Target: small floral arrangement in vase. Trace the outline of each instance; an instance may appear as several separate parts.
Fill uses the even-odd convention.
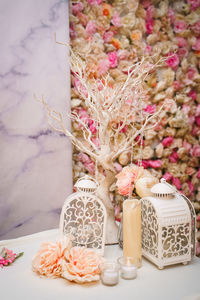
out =
[[[121,195],[126,196],[131,196],[134,190],[138,196],[143,197],[149,195],[151,187],[155,184],[158,183],[158,179],[152,176],[152,175],[149,171],[145,170],[142,166],[138,166],[134,164],[132,164],[132,165],[124,167],[121,172],[116,175],[117,180],[116,185],[118,189],[118,193]]]
[[[133,195],[137,197],[138,196],[142,198],[151,194],[150,190],[152,186],[159,182],[159,180],[155,177],[153,177],[149,171],[145,170],[142,166],[138,166],[134,164],[129,165],[131,166],[127,166],[123,168],[121,172],[116,175],[117,180],[116,184],[117,188],[119,194],[125,197],[131,198]],[[118,236],[119,244],[122,249],[123,245],[123,235],[122,224],[121,211],[119,207],[118,206],[118,210],[116,210],[116,215],[117,213],[116,219],[121,222],[120,223],[119,227]]]

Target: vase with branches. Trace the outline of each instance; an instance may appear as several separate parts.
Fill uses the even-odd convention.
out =
[[[80,151],[88,155],[96,163],[96,173],[100,167],[103,171],[100,176],[96,175],[99,182],[98,195],[103,202],[107,210],[107,230],[106,243],[111,244],[117,242],[117,227],[115,223],[114,212],[114,204],[110,196],[110,188],[116,180],[117,171],[115,167],[115,163],[121,154],[125,152],[132,152],[133,147],[139,142],[142,146],[142,140],[145,131],[155,127],[164,115],[163,105],[160,105],[154,113],[149,113],[145,111],[146,102],[148,98],[148,91],[144,88],[144,83],[147,78],[149,73],[156,71],[158,67],[162,64],[163,61],[153,62],[153,58],[147,57],[143,57],[140,61],[136,61],[127,69],[123,71],[126,76],[126,81],[115,83],[111,82],[109,74],[100,78],[91,78],[88,73],[86,60],[77,53],[70,49],[70,62],[72,81],[80,98],[84,101],[84,105],[87,109],[88,114],[84,117],[79,115],[79,110],[75,108],[71,112],[70,116],[73,123],[80,127],[81,136],[77,136],[65,128],[63,115],[59,112],[52,109],[44,99],[36,99],[44,105],[46,110],[49,124],[57,131],[63,133],[70,138],[73,145]],[[91,130],[91,123],[92,128],[96,130]]]

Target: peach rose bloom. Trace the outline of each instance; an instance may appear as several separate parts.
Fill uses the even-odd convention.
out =
[[[62,270],[62,265],[61,263],[64,258],[64,254],[67,249],[71,247],[71,241],[68,239],[67,239],[60,241],[55,242],[57,243],[46,242],[41,245],[39,250],[34,258],[33,257],[32,263],[32,267],[33,271],[40,274],[40,275],[44,275],[48,277],[54,277],[61,276]]]
[[[99,266],[102,261],[102,259],[100,255],[99,255],[93,250],[83,247],[72,247],[69,252],[66,252],[65,256],[66,260],[63,264],[63,277],[64,277],[69,280],[76,281],[80,281],[86,279],[86,280],[90,278],[94,277],[99,280],[99,276],[95,276],[100,274]]]

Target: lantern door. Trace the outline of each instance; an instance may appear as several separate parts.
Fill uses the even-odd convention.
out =
[[[73,246],[83,246],[95,250],[103,256],[104,250],[105,239],[106,219],[106,211],[105,207],[101,201],[94,194],[83,192],[77,192],[68,197],[65,202],[62,209],[60,221],[60,234],[63,236],[72,235],[73,239]]]

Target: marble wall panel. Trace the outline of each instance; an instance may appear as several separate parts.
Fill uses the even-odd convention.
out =
[[[71,144],[66,137],[53,131],[47,123],[45,112],[41,104],[34,100],[34,93],[39,97],[43,95],[49,104],[66,115],[70,108],[70,90],[69,71],[67,63],[67,48],[55,43],[54,32],[56,32],[58,40],[64,42],[68,41],[68,1],[46,0],[0,0],[0,6],[1,24],[0,28],[1,44],[0,71],[0,193],[0,239],[12,238],[48,229],[57,227],[59,223],[59,216],[61,207],[66,197],[72,190],[72,173]],[[65,126],[70,127],[69,119]]]

